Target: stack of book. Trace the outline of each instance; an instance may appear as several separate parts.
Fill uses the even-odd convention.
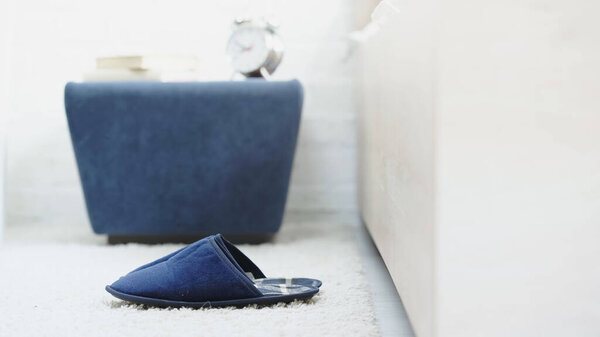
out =
[[[96,69],[83,74],[83,82],[112,81],[157,81],[170,82],[193,81],[199,80],[199,76],[197,70],[199,62],[198,58],[193,56],[165,56],[136,55],[132,56],[102,57],[96,59]]]

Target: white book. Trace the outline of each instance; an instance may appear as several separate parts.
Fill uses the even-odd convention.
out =
[[[199,59],[194,56],[183,56],[149,55],[134,55],[130,56],[101,57],[96,59],[96,69],[123,69],[146,70],[194,70],[198,68]]]
[[[82,80],[85,82],[97,82],[120,81],[149,81],[172,82],[184,82],[197,81],[201,80],[201,76],[197,72],[187,71],[170,71],[148,70],[113,69],[97,69],[92,71],[84,72]]]

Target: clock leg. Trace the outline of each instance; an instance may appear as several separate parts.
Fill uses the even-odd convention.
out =
[[[269,80],[271,76],[265,67],[261,67],[260,69],[260,73],[264,79]]]

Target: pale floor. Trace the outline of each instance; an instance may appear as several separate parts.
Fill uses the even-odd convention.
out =
[[[415,337],[403,305],[401,299],[396,290],[392,280],[383,261],[366,228],[362,222],[359,215],[354,212],[350,213],[288,213],[285,220],[297,222],[318,220],[337,221],[349,223],[354,225],[357,242],[369,283],[373,286],[371,288],[375,312],[382,337],[394,336],[407,337]]]
[[[363,263],[366,275],[371,286],[374,307],[378,325],[382,336],[386,337],[390,336],[413,337],[414,335],[402,303],[384,263],[360,218],[356,212],[349,213],[287,212],[285,222],[312,222],[317,221],[332,222],[330,221],[352,224],[355,231],[355,237]],[[94,238],[100,241],[101,238]]]

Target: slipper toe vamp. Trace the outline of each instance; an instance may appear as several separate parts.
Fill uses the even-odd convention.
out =
[[[167,260],[137,271],[132,272],[122,277],[110,286],[115,290],[127,294],[144,297],[176,301],[196,302],[228,300],[255,297],[262,295],[249,279],[239,271],[223,256],[215,248],[215,242],[208,240],[201,244],[189,246]]]

